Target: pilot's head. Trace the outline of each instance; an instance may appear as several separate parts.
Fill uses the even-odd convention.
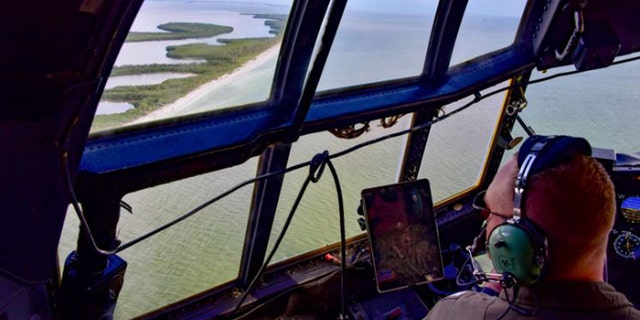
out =
[[[595,265],[602,266],[609,232],[613,225],[615,210],[615,197],[613,185],[606,171],[594,158],[580,153],[575,153],[565,162],[532,175],[527,181],[525,201],[522,205],[523,215],[542,229],[547,236],[549,257],[546,268],[547,278],[565,279],[570,278],[575,280],[602,277],[602,272],[589,267]],[[507,216],[513,216],[515,183],[518,172],[518,157],[514,155],[498,172],[486,192],[485,202],[490,211]],[[488,234],[497,226],[505,221],[497,215],[489,215],[487,223]]]

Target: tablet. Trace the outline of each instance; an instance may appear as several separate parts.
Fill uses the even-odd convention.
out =
[[[437,227],[429,183],[427,179],[413,181],[365,189],[361,192],[368,236],[372,251],[372,255],[378,291],[383,292],[438,280],[443,278],[443,267]]]

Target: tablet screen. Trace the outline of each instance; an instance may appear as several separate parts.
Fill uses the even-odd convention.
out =
[[[367,231],[371,246],[378,290],[382,292],[437,280],[443,278],[443,267],[438,235],[429,183],[427,179],[365,189],[361,192],[365,216],[367,224]]]

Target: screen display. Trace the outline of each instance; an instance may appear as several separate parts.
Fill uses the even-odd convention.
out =
[[[614,225],[609,236],[607,259],[607,281],[619,291],[625,294],[628,299],[633,303],[635,308],[640,307],[640,275],[637,271],[640,266],[640,169],[634,165],[638,164],[633,162],[631,166],[614,167],[612,178],[615,187],[617,199],[617,213]]]
[[[371,246],[378,291],[383,292],[441,279],[443,275],[442,259],[429,182],[427,179],[420,180],[366,189],[362,191],[362,198],[367,227],[367,231]]]

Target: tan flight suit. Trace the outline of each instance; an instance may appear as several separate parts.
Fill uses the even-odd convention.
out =
[[[530,287],[522,287],[518,291],[514,306],[510,307],[507,299],[513,300],[513,289],[503,290],[499,297],[493,297],[480,292],[464,291],[444,298],[437,303],[427,315],[426,320],[449,319],[488,319],[493,320],[500,319],[504,320],[511,319],[567,319],[571,320],[598,319],[610,320],[625,319],[640,319],[640,311],[633,308],[633,304],[622,294],[618,292],[611,286],[603,282],[574,282],[546,282]]]

